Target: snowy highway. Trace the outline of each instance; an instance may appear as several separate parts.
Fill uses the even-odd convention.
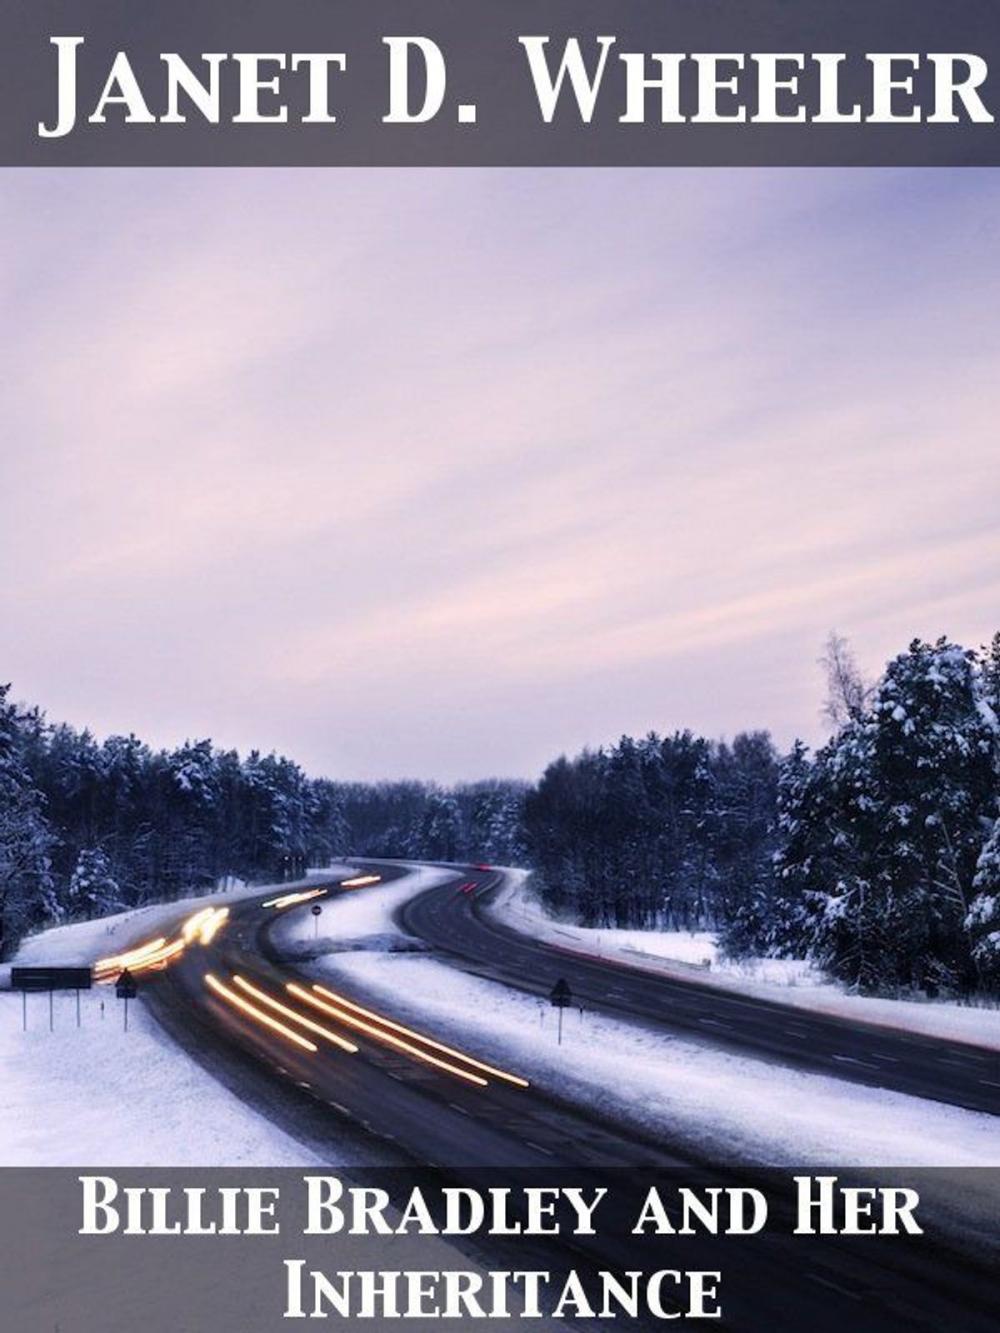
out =
[[[383,1161],[402,1166],[437,1166],[454,1179],[471,1179],[485,1170],[613,1173],[620,1168],[640,1168],[644,1178],[676,1168],[721,1185],[737,1183],[733,1170],[710,1165],[686,1143],[668,1143],[601,1117],[580,1100],[570,1101],[528,1085],[516,1069],[507,1069],[451,1036],[418,1027],[344,983],[324,985],[288,961],[273,937],[276,923],[311,911],[326,895],[365,892],[317,880],[311,890],[248,898],[231,904],[226,921],[204,941],[180,952],[143,984],[143,994],[159,1020],[206,1068],[260,1112],[322,1156],[325,1143],[342,1155],[345,1131],[379,1145]],[[929,1236],[912,1245],[880,1245],[868,1237],[818,1238],[809,1251],[778,1230],[751,1254],[739,1241],[723,1244],[722,1262],[754,1296],[754,1322],[733,1325],[743,1328],[798,1328],[806,1318],[816,1333],[843,1329],[935,1329],[959,1306],[969,1333],[996,1326],[997,1304],[988,1266]],[[546,989],[556,967],[585,995],[608,970],[506,938],[505,932],[479,926],[476,899],[495,890],[502,876],[491,870],[462,868],[401,908],[407,927],[458,953],[471,949],[473,939],[488,934],[492,969],[509,969],[517,985]],[[585,1248],[584,1259],[625,1268],[640,1266],[646,1244],[624,1231]],[[395,866],[364,864],[364,870],[388,880],[403,873]],[[710,1267],[720,1263],[719,1238],[711,1238],[702,1257]],[[618,991],[628,999],[629,978],[615,968]]]
[[[267,1073],[334,1113],[333,1123],[343,1117],[423,1163],[442,1166],[547,1167],[562,1159],[581,1165],[682,1165],[685,1160],[654,1145],[623,1141],[618,1131],[590,1122],[575,1123],[573,1107],[552,1103],[527,1086],[514,1070],[501,1070],[464,1051],[435,1042],[433,1034],[420,1034],[328,987],[316,985],[285,961],[269,937],[283,910],[309,911],[310,899],[275,910],[273,894],[232,906],[227,926],[207,948],[186,952],[144,992],[158,1017],[204,1060],[205,1045],[212,1047],[211,1065],[217,1070],[220,1048],[253,1056]],[[386,878],[400,873],[395,867],[384,867]]]

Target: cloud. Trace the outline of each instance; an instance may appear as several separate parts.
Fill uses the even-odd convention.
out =
[[[555,751],[633,731],[689,724],[713,733],[770,725],[781,740],[817,730],[819,641],[836,624],[873,667],[916,633],[985,637],[1000,571],[995,545],[997,372],[996,182],[988,172],[193,172],[8,173],[1,272],[5,445],[0,461],[0,606],[6,677],[57,715],[104,730],[136,729],[163,743],[209,733],[225,744],[275,746],[332,775],[528,773]]]

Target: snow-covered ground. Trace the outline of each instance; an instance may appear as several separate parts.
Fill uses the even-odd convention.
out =
[[[314,1164],[318,1158],[228,1091],[169,1039],[140,1003],[129,1005],[129,1032],[123,1032],[121,1005],[110,988],[100,988],[81,996],[82,1028],[76,1029],[75,999],[67,994],[55,996],[55,1032],[48,1031],[48,996],[28,996],[29,1030],[22,1033],[21,998],[5,992],[0,1000],[0,1165],[71,1166],[264,1166]]]
[[[22,998],[7,991],[0,996],[0,1165],[178,1165],[228,1165],[269,1166],[315,1164],[318,1158],[227,1090],[169,1039],[139,1002],[129,1005],[129,1032],[123,1031],[121,1006],[110,987],[81,994],[81,1028],[76,1027],[76,999],[71,993],[54,996],[54,1032],[49,1032],[48,995],[28,995],[28,1032],[22,1031]],[[224,893],[143,908],[104,919],[60,927],[27,939],[14,960],[19,963],[85,964],[147,938],[196,908],[263,891],[259,887],[235,886]],[[323,1163],[338,1165],[327,1152]]]
[[[591,929],[555,920],[529,891],[525,872],[511,872],[506,884],[489,908],[503,924],[561,947],[617,960],[630,965],[701,982],[820,1012],[1000,1050],[1000,1009],[965,1005],[947,1001],[872,998],[849,993],[804,960],[762,958],[738,963],[721,959],[711,932],[694,932]]]

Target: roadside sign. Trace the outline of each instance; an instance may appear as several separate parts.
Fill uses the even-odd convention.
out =
[[[128,1003],[130,999],[135,999],[137,995],[137,984],[131,973],[126,969],[120,973],[116,983],[116,996],[124,1001],[123,1022],[123,1030],[128,1032]]]
[[[314,904],[311,909],[312,915],[317,916],[321,915],[322,909],[319,904]]]
[[[322,912],[322,906],[318,903],[314,903],[311,908],[311,912],[314,919],[314,939],[318,939],[318,934],[319,918]]]
[[[22,1029],[27,1032],[27,993],[47,992],[49,996],[49,1029],[54,1031],[54,1013],[53,994],[55,990],[76,990],[76,1026],[80,1027],[80,1007],[79,992],[92,986],[92,970],[88,967],[40,966],[16,966],[11,968],[11,989],[22,993]]]
[[[126,969],[121,972],[116,983],[116,994],[119,999],[134,999],[137,994],[137,985],[134,978],[130,972]]]
[[[572,1003],[572,992],[565,978],[559,978],[555,984],[550,994],[551,1004],[558,1009],[558,1035],[557,1041],[560,1046],[562,1039],[563,1011]]]
[[[14,966],[11,971],[11,989],[27,992],[40,992],[58,990],[73,990],[90,989],[92,985],[92,973],[90,967],[34,966]]]

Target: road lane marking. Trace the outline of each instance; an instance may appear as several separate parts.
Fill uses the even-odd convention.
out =
[[[840,1054],[833,1054],[832,1059],[837,1062],[849,1064],[877,1071],[878,1066],[862,1059]]]

